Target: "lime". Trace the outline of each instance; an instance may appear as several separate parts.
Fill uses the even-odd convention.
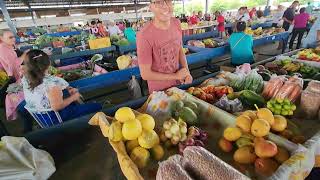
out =
[[[285,105],[282,107],[286,110],[291,110],[291,106],[289,105]]]
[[[281,110],[282,108],[282,106],[278,104],[275,104],[274,106],[276,110]]]
[[[284,104],[290,105],[291,104],[290,100],[286,99],[284,100]]]
[[[277,102],[273,99],[269,101],[271,104],[275,104]]]
[[[270,109],[271,112],[274,112],[275,110],[273,107],[267,109]]]
[[[276,101],[281,104],[282,104],[284,100],[279,98],[277,98]]]
[[[291,115],[289,116],[293,115],[293,111],[292,110],[288,112],[288,115]]]
[[[282,110],[281,113],[281,115],[285,116],[289,114],[290,113],[286,110]]]
[[[294,104],[291,105],[291,109],[292,111],[296,110],[296,105]]]
[[[267,108],[269,108],[269,109],[273,107],[271,103],[270,104],[270,100],[267,104]]]
[[[279,115],[281,114],[281,110],[276,109],[274,112],[274,114]]]

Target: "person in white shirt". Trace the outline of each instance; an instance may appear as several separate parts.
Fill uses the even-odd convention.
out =
[[[246,23],[250,21],[250,17],[248,11],[247,13],[247,9],[246,7],[242,7],[238,10],[238,14],[236,19],[237,21],[241,21],[246,22]]]
[[[319,44],[320,40],[320,15],[317,15],[317,19],[311,28],[307,36],[307,37],[302,40],[302,47],[307,48],[311,47],[313,48],[317,46]]]
[[[284,6],[280,5],[278,5],[278,9],[276,11],[273,15],[272,22],[272,27],[279,27],[283,25],[281,23],[284,12]]]
[[[109,24],[108,28],[107,29],[109,33],[110,36],[114,35],[118,35],[122,33],[118,26],[113,22],[111,21]]]

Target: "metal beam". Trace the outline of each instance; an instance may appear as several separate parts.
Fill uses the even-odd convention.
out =
[[[135,10],[136,18],[138,21],[138,17],[137,4],[137,0],[134,0]]]
[[[208,12],[208,3],[209,5],[208,0],[206,0],[205,5],[205,14],[209,13]]]
[[[3,14],[4,18],[12,32],[16,35],[17,35],[17,31],[15,26],[11,20],[10,16],[7,10],[4,0],[0,0],[0,7]]]

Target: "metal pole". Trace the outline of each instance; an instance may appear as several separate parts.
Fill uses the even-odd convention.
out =
[[[209,13],[208,12],[208,0],[206,0],[205,9],[205,14]]]
[[[183,14],[185,14],[185,5],[184,0],[182,0],[183,10]]]
[[[5,5],[5,4],[4,0],[0,0],[0,8],[3,14],[4,18],[12,32],[16,35],[17,33],[16,27],[15,26],[11,20],[10,16]]]
[[[135,9],[136,17],[137,21],[138,20],[138,16],[137,7],[137,0],[134,0]]]

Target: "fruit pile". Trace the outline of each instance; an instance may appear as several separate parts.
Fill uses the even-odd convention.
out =
[[[145,167],[150,157],[150,151],[156,161],[157,160],[161,159],[164,153],[163,148],[159,145],[160,141],[157,134],[154,130],[155,124],[153,117],[147,114],[142,114],[135,116],[134,112],[128,107],[123,107],[116,110],[115,117],[116,121],[113,121],[109,128],[107,137],[112,141],[127,141],[126,144],[127,151],[130,157],[135,164],[140,168]]]
[[[270,130],[277,132],[280,132],[285,130],[287,126],[287,120],[283,116],[277,115],[273,116],[272,112],[266,108],[262,108],[257,110],[257,112],[251,111],[246,111],[236,118],[236,127],[229,127],[224,130],[223,137],[219,141],[219,147],[225,152],[231,152],[233,147],[233,142],[237,148],[234,153],[233,157],[236,162],[242,164],[254,164],[256,173],[265,176],[269,176],[273,174],[277,169],[280,164],[289,159],[289,152],[285,148],[277,146],[274,142],[264,139],[269,134]]]
[[[0,86],[2,86],[6,83],[9,78],[6,72],[2,71],[0,71]]]
[[[180,154],[182,154],[185,148],[189,146],[199,146],[204,147],[206,142],[208,139],[208,133],[194,126],[193,126],[188,129],[188,134],[187,139],[179,143],[179,150]]]
[[[175,119],[171,118],[163,123],[163,128],[161,132],[160,133],[160,137],[161,141],[168,145],[171,143],[172,145],[176,145],[180,142],[185,141],[187,138],[187,124],[181,119],[180,118],[177,122]]]
[[[271,100],[267,102],[267,108],[270,109],[273,114],[287,116],[287,115],[291,116],[296,109],[296,105],[292,103],[291,103],[289,99],[282,99],[276,98],[278,99],[271,99]]]
[[[178,120],[180,120],[180,119],[185,122],[189,125],[194,125],[198,124],[199,120],[198,119],[199,109],[197,104],[193,102],[189,101],[183,101],[179,100],[173,103],[172,104],[171,111],[172,109],[172,116]]]
[[[207,86],[202,88],[190,87],[187,91],[188,93],[193,95],[200,99],[209,103],[213,103],[220,99],[223,95],[227,95],[231,93],[233,93],[233,89],[231,87],[227,86],[216,86],[218,87],[212,86]]]
[[[320,62],[320,56],[317,50],[318,49],[306,49],[301,51],[297,54],[299,59],[304,60],[315,61]]]

